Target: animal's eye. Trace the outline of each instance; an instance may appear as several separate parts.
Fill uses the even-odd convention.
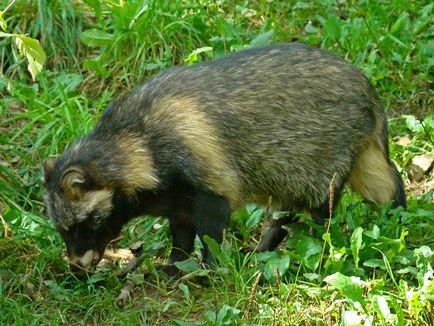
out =
[[[93,210],[89,212],[87,216],[86,220],[84,220],[84,223],[88,224],[88,225],[93,223],[94,220],[96,216],[97,211]]]

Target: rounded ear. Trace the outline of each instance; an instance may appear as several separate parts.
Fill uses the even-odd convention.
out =
[[[84,172],[81,168],[77,167],[70,167],[64,171],[61,177],[61,183],[64,190],[66,192],[73,195],[78,195],[81,191],[87,180],[87,179]]]
[[[50,157],[45,160],[43,165],[44,175],[44,181],[46,181],[51,173],[53,169],[56,162],[57,162],[57,158],[55,157]]]

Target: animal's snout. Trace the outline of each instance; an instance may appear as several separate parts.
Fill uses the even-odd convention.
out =
[[[93,250],[92,249],[87,251],[81,256],[76,256],[70,257],[70,261],[71,265],[74,265],[83,268],[87,268],[91,263],[96,264],[100,261],[102,257],[101,256],[98,252],[99,251]]]

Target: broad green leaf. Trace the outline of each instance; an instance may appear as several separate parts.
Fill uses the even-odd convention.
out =
[[[204,241],[208,247],[209,250],[213,257],[221,261],[222,261],[223,257],[223,256],[219,247],[219,246],[215,240],[211,238],[207,235],[206,234],[203,238]]]
[[[147,63],[149,64],[145,64],[144,67],[147,71],[148,70],[152,71],[157,69],[162,68],[162,65],[158,63]]]
[[[312,281],[314,281],[322,279],[322,275],[321,274],[313,273],[304,273],[303,276],[309,280]]]
[[[353,301],[358,302],[365,308],[366,304],[364,299],[362,295],[363,289],[360,283],[361,283],[360,279],[355,277],[349,277],[342,274],[338,272],[329,276],[324,279],[325,282],[331,285],[340,291],[344,296]]]
[[[280,257],[278,253],[275,251],[264,251],[266,252],[255,253],[253,256],[254,259],[258,262],[264,262],[268,261],[272,259],[275,259]]]
[[[379,238],[380,234],[380,230],[378,226],[374,224],[372,230],[365,230],[364,233],[367,236],[375,240],[377,240]]]
[[[26,57],[29,63],[28,68],[32,76],[33,81],[35,81],[36,76],[40,73],[46,60],[46,56],[44,51],[40,45],[39,41],[23,35],[18,34],[14,34],[16,37],[15,41],[21,55]]]
[[[433,252],[430,247],[426,246],[421,246],[421,247],[414,250],[415,255],[419,258],[419,257],[423,257],[427,259],[428,259],[433,256]]]
[[[274,277],[277,277],[277,270],[279,271],[279,275],[283,275],[285,274],[289,267],[290,262],[290,258],[287,256],[281,256],[283,257],[274,258],[270,260],[265,264],[264,269],[264,277],[268,280],[269,280]]]
[[[320,30],[319,29],[311,24],[313,23],[309,21],[307,25],[306,25],[304,29],[307,33],[312,34],[316,33]]]
[[[174,264],[177,268],[183,272],[188,273],[194,272],[202,269],[201,268],[201,267],[196,260],[192,259],[188,259],[186,260],[174,263]]]
[[[87,280],[87,283],[90,284],[92,284],[97,283],[106,279],[106,277],[104,275],[100,274],[93,274],[95,275],[91,275]]]
[[[405,268],[397,270],[397,273],[400,274],[407,274],[409,273],[413,275],[417,275],[417,270],[416,268],[411,266],[408,266]]]
[[[188,299],[190,298],[190,292],[188,286],[183,283],[180,283],[178,287],[179,287],[179,288],[183,293],[185,298]]]
[[[363,266],[374,268],[379,268],[383,270],[387,269],[383,259],[379,259],[373,258],[375,259],[370,259],[363,262]]]
[[[362,246],[362,242],[363,228],[359,227],[357,227],[352,234],[350,240],[351,245],[351,249],[353,256],[356,268],[358,268],[359,260],[359,252]]]
[[[46,57],[45,53],[40,44],[38,40],[28,37],[24,35],[17,34],[13,34],[22,42],[19,45],[17,44],[21,54],[23,55],[30,56],[36,61],[40,64],[43,65],[46,59]]]
[[[306,259],[313,255],[317,254],[322,252],[322,243],[317,239],[309,237],[305,237],[297,243],[297,252],[302,258]]]
[[[96,29],[87,29],[81,33],[81,39],[84,44],[88,46],[93,47],[107,46],[112,44],[113,43],[115,39],[115,35]]]
[[[206,53],[209,57],[212,56],[213,47],[203,47],[201,48],[195,49],[194,51],[189,54],[186,60],[189,63],[187,64],[192,64],[198,61],[198,54],[202,53]]]
[[[246,221],[245,226],[249,229],[253,228],[254,227],[260,222],[262,217],[263,217],[264,211],[263,209],[258,209],[254,211],[253,211],[250,216],[248,220]]]
[[[322,253],[322,242],[317,239],[309,237],[304,237],[297,243],[296,250],[298,255],[302,258],[304,265],[308,268],[314,272],[319,265],[321,253]]]
[[[233,323],[233,319],[237,317],[239,315],[240,311],[240,310],[227,305],[224,305],[220,310],[217,315],[216,318],[216,325],[232,325]]]
[[[252,214],[255,210],[259,209],[259,206],[253,203],[250,203],[246,204],[244,208],[247,212],[248,214]]]
[[[391,314],[388,304],[384,296],[376,295],[375,294],[372,298],[372,304],[374,309],[379,316],[383,323],[386,323]]]
[[[417,134],[422,133],[424,129],[419,119],[412,115],[404,115],[401,117],[405,118],[407,127],[409,129],[413,132]]]
[[[213,324],[209,324],[209,323],[206,325],[216,325],[216,318],[217,314],[213,311],[207,311],[205,314],[207,320]]]
[[[260,34],[253,39],[250,44],[253,46],[257,46],[270,44],[273,42],[274,36],[274,31],[272,28],[270,31],[263,33]]]

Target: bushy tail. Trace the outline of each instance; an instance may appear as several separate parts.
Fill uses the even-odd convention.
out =
[[[367,145],[357,158],[353,164],[352,170],[349,178],[349,182],[353,190],[357,192],[367,201],[382,205],[388,201],[393,200],[392,207],[402,206],[406,208],[406,202],[403,179],[393,162],[390,160],[388,151],[387,122],[385,115],[376,111],[376,128]]]

